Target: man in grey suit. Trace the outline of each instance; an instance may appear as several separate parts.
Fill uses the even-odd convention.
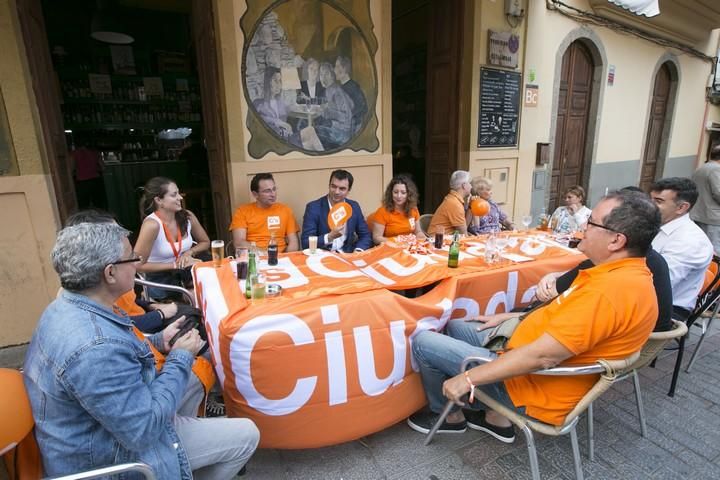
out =
[[[697,186],[699,197],[697,202],[690,213],[691,219],[705,232],[712,243],[715,252],[720,254],[720,144],[714,146],[711,150],[708,161],[693,174],[692,179]]]

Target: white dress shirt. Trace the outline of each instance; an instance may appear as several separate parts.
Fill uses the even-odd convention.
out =
[[[673,305],[692,311],[704,282],[705,273],[712,259],[713,253],[713,246],[704,232],[686,214],[661,226],[660,232],[655,236],[651,247],[663,256],[668,265],[673,295]]]

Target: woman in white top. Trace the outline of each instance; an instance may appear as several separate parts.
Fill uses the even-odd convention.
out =
[[[563,194],[565,205],[557,208],[553,213],[550,219],[549,224],[554,232],[560,234],[568,234],[583,228],[591,215],[591,211],[588,207],[584,206],[585,194],[583,187],[576,185],[567,189]]]
[[[143,259],[137,270],[145,273],[148,280],[160,283],[179,285],[181,278],[177,270],[190,266],[200,260],[194,258],[196,254],[208,250],[210,241],[206,232],[194,214],[182,207],[182,197],[175,182],[165,177],[154,177],[147,182],[140,203],[142,212],[146,215],[139,232],[135,250]],[[148,293],[155,299],[166,297],[167,293],[153,289]]]

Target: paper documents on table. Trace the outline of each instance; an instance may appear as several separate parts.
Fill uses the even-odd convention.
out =
[[[504,253],[500,255],[501,257],[511,261],[520,263],[521,262],[525,262],[534,260],[533,258],[527,257],[525,256],[512,253]]]

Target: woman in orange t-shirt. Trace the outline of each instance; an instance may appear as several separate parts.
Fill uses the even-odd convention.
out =
[[[417,188],[411,179],[404,175],[398,175],[391,180],[385,191],[382,205],[372,214],[373,220],[372,226],[373,240],[375,244],[380,244],[395,236],[413,234],[420,240],[424,240],[425,236],[420,227],[419,220],[419,213],[417,208],[418,196]]]

